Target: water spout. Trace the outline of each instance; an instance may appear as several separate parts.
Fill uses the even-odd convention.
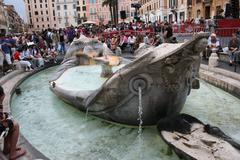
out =
[[[139,123],[138,134],[138,138],[139,154],[139,159],[143,159],[143,151],[142,153],[143,149],[142,151],[143,142],[142,129],[143,121],[142,116],[143,112],[142,97],[142,90],[141,86],[138,87],[139,103],[138,109],[139,119],[138,117]]]
[[[89,107],[87,107],[85,115],[85,121],[87,121],[88,117]]]
[[[141,134],[142,132],[142,126],[143,122],[142,117],[143,112],[142,99],[142,89],[139,85],[138,89],[139,93],[139,101],[138,112],[139,116],[138,121],[139,119],[139,125],[138,134]]]

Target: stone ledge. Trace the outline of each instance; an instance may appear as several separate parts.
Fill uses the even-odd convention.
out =
[[[207,70],[201,69],[199,73],[200,79],[204,80],[213,85],[224,90],[225,91],[239,98],[240,98],[240,81],[238,79],[239,77],[236,77],[237,79],[235,79],[222,74],[220,74],[216,72],[210,71],[212,70]],[[202,66],[201,67],[202,69]]]
[[[213,72],[227,77],[240,81],[240,74],[233,72],[223,69],[215,67],[209,67],[208,65],[202,64],[201,65],[201,69],[207,71]]]

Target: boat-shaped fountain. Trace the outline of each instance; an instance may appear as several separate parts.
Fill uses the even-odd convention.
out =
[[[72,43],[66,55],[55,76],[50,82],[50,88],[57,96],[81,110],[97,116],[107,120],[119,123],[131,125],[139,125],[139,119],[138,106],[139,100],[138,95],[140,89],[142,94],[142,99],[143,113],[142,115],[143,125],[151,125],[156,124],[158,120],[167,116],[172,116],[178,114],[183,107],[187,97],[190,93],[191,89],[198,87],[196,78],[198,74],[200,63],[200,54],[206,45],[206,34],[196,34],[192,40],[185,43],[173,44],[166,43],[154,48],[144,46],[136,51],[137,58],[130,62],[116,56],[112,55],[107,46],[96,40],[87,38],[82,36],[77,40]],[[67,87],[66,83],[72,83],[69,73],[73,69],[79,70],[81,73],[84,66],[86,75],[96,69],[92,68],[93,64],[102,68],[102,71],[97,76],[109,77],[101,80],[101,82],[94,81],[99,84],[95,89],[87,88],[71,88]],[[117,70],[111,74],[111,67],[119,65]],[[87,79],[81,82],[87,84],[91,82]]]

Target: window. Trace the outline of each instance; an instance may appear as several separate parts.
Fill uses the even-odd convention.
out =
[[[83,0],[83,5],[85,5],[85,0]]]
[[[34,3],[36,3],[36,0],[34,0]]]
[[[42,25],[43,28],[46,26]]]
[[[201,14],[201,11],[199,10],[197,10],[197,18],[200,18]]]
[[[77,1],[77,5],[79,5],[79,1]]]
[[[44,21],[44,18],[42,18],[42,21]]]
[[[57,10],[60,10],[60,6],[57,6]]]
[[[30,10],[31,9],[29,4],[28,6],[28,10]]]
[[[36,22],[38,22],[38,18],[36,18]]]
[[[53,16],[55,16],[55,10],[53,10]]]
[[[81,11],[81,8],[79,7],[77,7],[77,11]]]
[[[54,7],[54,3],[53,2],[52,7]]]
[[[39,28],[39,25],[37,25],[37,28]]]
[[[52,0],[52,2],[55,2],[55,0]]]
[[[48,11],[46,11],[47,16],[48,15]]]
[[[47,21],[49,21],[49,18],[47,16]]]
[[[54,24],[54,27],[56,27],[56,24]]]
[[[43,11],[41,11],[41,15],[43,15]]]
[[[45,5],[46,9],[48,6],[46,3]]]
[[[54,21],[56,20],[56,17],[53,17]]]
[[[37,5],[35,5],[35,8],[37,8]]]
[[[82,11],[86,11],[86,6],[83,6],[82,9]]]
[[[35,11],[35,15],[38,15],[38,11]]]
[[[42,8],[42,4],[40,4],[40,8]]]
[[[31,17],[31,12],[29,12],[29,17]]]
[[[48,25],[48,29],[50,27],[49,23]]]
[[[73,9],[76,9],[76,4],[73,4]]]
[[[42,0],[40,0],[40,3],[42,3]]]
[[[64,5],[64,10],[67,10],[67,5]]]

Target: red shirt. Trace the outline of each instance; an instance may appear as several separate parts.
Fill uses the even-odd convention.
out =
[[[22,59],[20,58],[21,54],[19,51],[16,51],[13,56],[14,60],[19,60],[20,61]]]

